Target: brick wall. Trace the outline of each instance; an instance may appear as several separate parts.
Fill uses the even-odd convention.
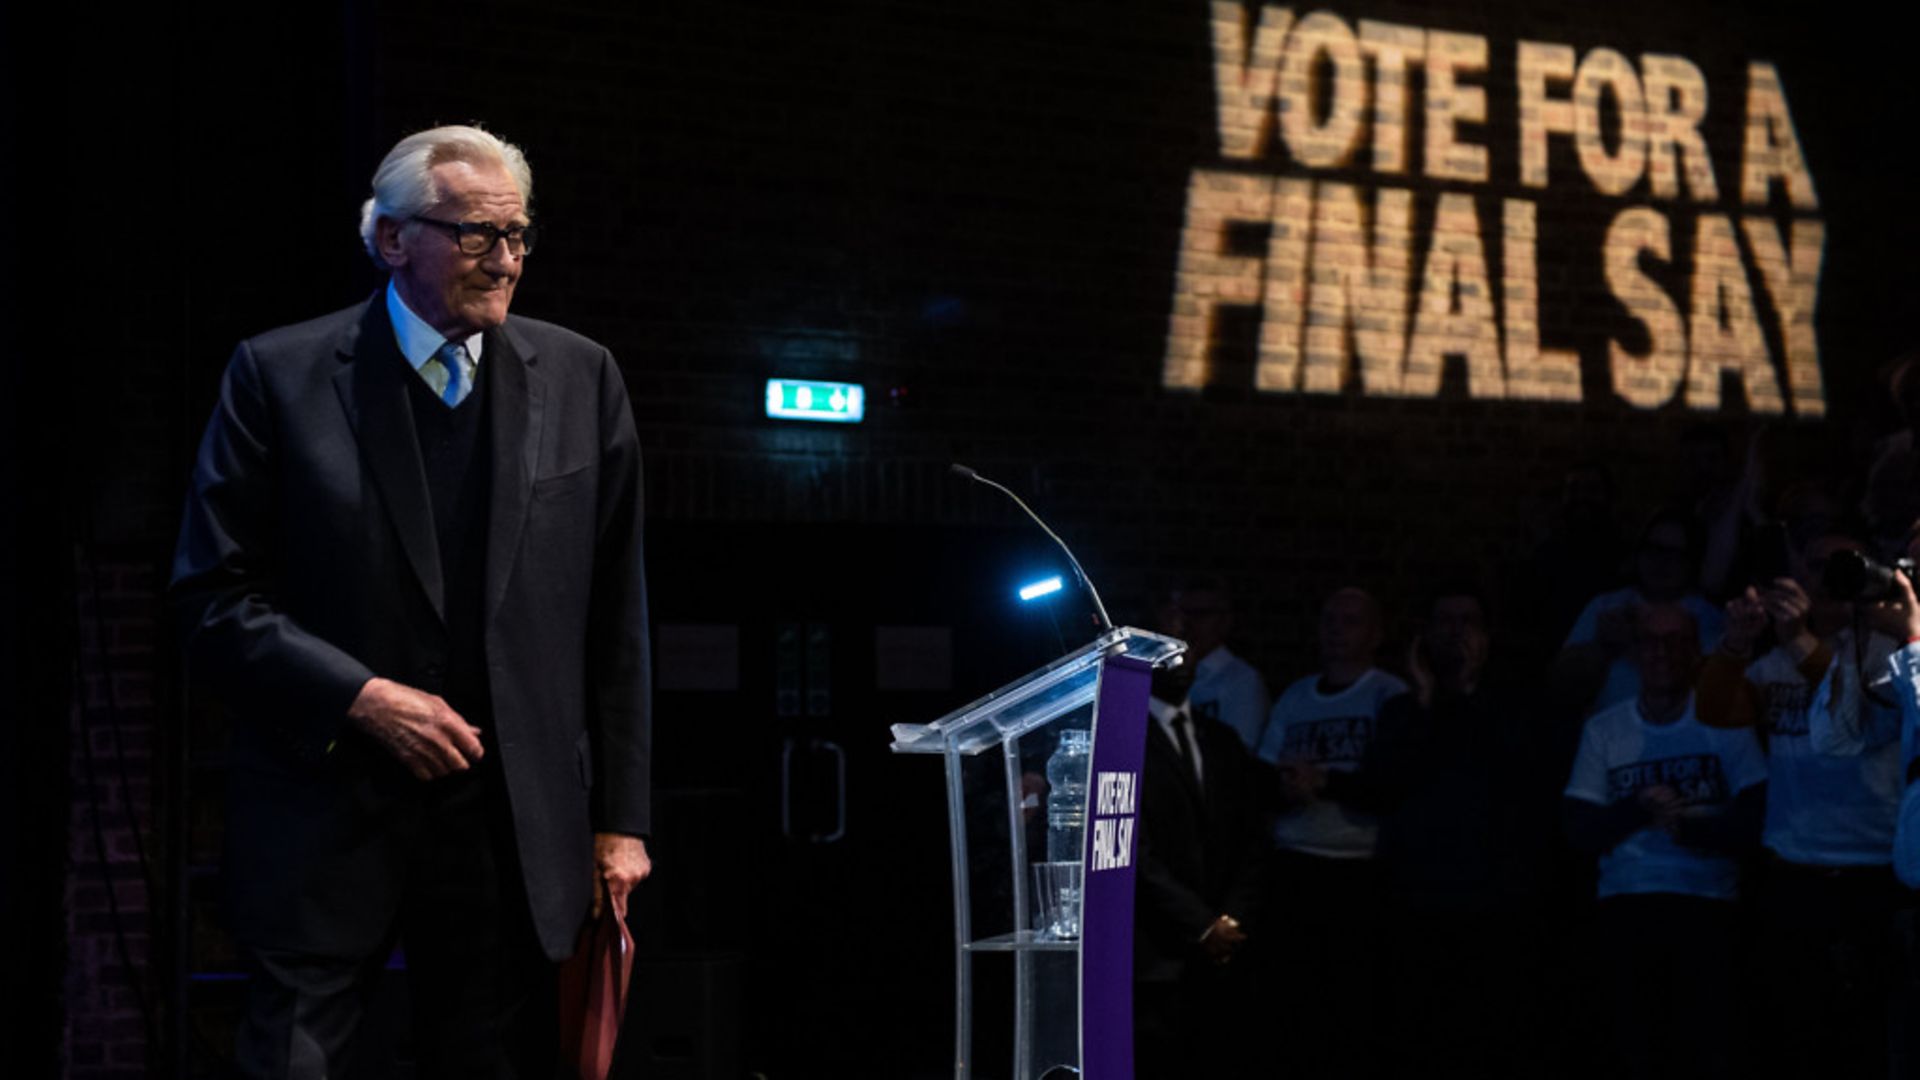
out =
[[[1484,88],[1486,123],[1461,125],[1458,141],[1486,147],[1486,181],[1451,178],[1423,161],[1427,67],[1412,65],[1405,159],[1397,174],[1375,167],[1372,120],[1359,123],[1346,159],[1317,167],[1279,131],[1255,158],[1230,156],[1215,96],[1219,10],[1206,4],[751,4],[617,11],[563,4],[531,36],[460,52],[432,47],[441,19],[382,12],[377,22],[375,126],[385,136],[435,121],[480,117],[528,145],[549,237],[516,302],[610,343],[627,368],[649,461],[649,504],[656,520],[1007,521],[1010,510],[945,474],[954,459],[1023,487],[1072,541],[1111,600],[1141,617],[1151,587],[1189,566],[1228,573],[1241,592],[1243,638],[1270,668],[1304,664],[1310,605],[1337,580],[1364,580],[1404,605],[1439,566],[1499,568],[1532,548],[1569,464],[1590,457],[1613,464],[1625,529],[1676,494],[1680,431],[1700,419],[1725,420],[1737,451],[1756,420],[1806,429],[1809,412],[1757,417],[1729,380],[1721,409],[1630,404],[1613,390],[1608,343],[1645,353],[1651,346],[1606,279],[1608,231],[1623,210],[1645,204],[1670,220],[1672,257],[1649,271],[1686,318],[1696,263],[1744,282],[1783,396],[1787,348],[1756,246],[1739,240],[1740,263],[1709,245],[1694,255],[1698,219],[1819,222],[1826,235],[1818,324],[1832,445],[1875,414],[1873,374],[1907,334],[1892,306],[1916,294],[1897,170],[1856,148],[1888,143],[1872,41],[1843,19],[1725,5],[1343,4],[1326,12],[1355,35],[1366,20],[1485,42],[1487,63],[1458,81]],[[1415,304],[1443,195],[1473,208],[1500,332],[1533,331],[1541,349],[1574,353],[1580,401],[1477,399],[1457,358],[1421,397],[1370,395],[1356,372],[1338,393],[1261,390],[1260,307],[1220,308],[1199,388],[1170,390],[1169,331],[1192,221],[1188,185],[1205,171],[1353,186],[1370,214],[1381,189],[1412,191],[1410,308]],[[1700,72],[1708,113],[1698,126],[1721,198],[1690,201],[1683,152],[1674,195],[1645,178],[1617,195],[1599,189],[1622,178],[1579,157],[1618,151],[1588,135],[1547,135],[1547,187],[1522,180],[1520,42],[1563,44],[1602,70],[1610,48],[1647,73],[1678,55]],[[1775,65],[1820,196],[1817,212],[1793,208],[1781,183],[1763,207],[1741,202],[1742,141],[1752,62]],[[759,417],[759,379],[778,374],[864,381],[877,407],[856,430],[803,431]],[[1506,319],[1502,208],[1510,199],[1536,208],[1536,307],[1531,319]],[[1257,265],[1269,239],[1258,219],[1228,235],[1225,250]],[[460,69],[496,49],[512,76],[480,92]],[[1323,276],[1357,254],[1351,245],[1305,267]]]
[[[156,902],[148,876],[166,866],[156,829],[156,572],[150,565],[84,558],[77,567],[80,689],[72,715],[69,871],[66,894],[68,956],[66,1058],[73,1080],[148,1076],[148,1016],[156,1020],[161,991],[153,974]]]

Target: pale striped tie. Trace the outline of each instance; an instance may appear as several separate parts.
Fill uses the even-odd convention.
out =
[[[471,390],[471,381],[467,376],[467,352],[464,343],[448,340],[436,352],[427,370],[430,385],[435,385],[442,401],[450,407],[459,405]],[[439,386],[440,380],[432,377],[431,364],[438,364],[445,379],[444,386]]]

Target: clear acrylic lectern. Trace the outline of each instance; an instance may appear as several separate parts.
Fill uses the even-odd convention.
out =
[[[1136,797],[1145,743],[1151,669],[1175,662],[1185,650],[1184,642],[1124,626],[931,724],[894,725],[894,752],[944,754],[952,857],[956,953],[955,1078],[974,1077],[975,960],[995,954],[1010,956],[1013,969],[1013,1080],[1042,1080],[1052,1069],[1094,1080],[1132,1080],[1132,954]],[[1077,860],[1058,851],[1037,860],[1029,857],[1030,846],[1077,839]],[[1047,772],[1070,782],[1049,785]],[[1076,792],[1070,779],[1084,767]],[[1037,880],[1049,894],[1035,896]]]

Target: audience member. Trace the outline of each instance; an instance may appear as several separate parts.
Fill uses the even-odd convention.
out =
[[[1866,605],[1866,620],[1873,630],[1899,644],[1882,670],[1869,672],[1862,681],[1868,683],[1867,702],[1882,709],[1892,708],[1899,716],[1903,792],[1897,813],[1892,868],[1906,890],[1920,889],[1920,601],[1916,601],[1911,571],[1904,568],[1896,574],[1892,591]],[[1895,954],[1889,988],[1889,1053],[1896,1076],[1920,1076],[1920,1001],[1920,897],[1908,891],[1899,894],[1894,921]],[[1810,724],[1812,740],[1826,752],[1847,753],[1868,740],[1868,733],[1834,723],[1847,717],[1845,708],[1826,708],[1816,699]],[[1920,527],[1917,523],[1900,555],[1911,562],[1920,552]]]
[[[1554,809],[1567,745],[1542,718],[1526,686],[1500,679],[1489,664],[1491,648],[1485,607],[1477,588],[1445,587],[1436,595],[1409,662],[1415,690],[1384,703],[1378,731],[1358,772],[1327,772],[1324,797],[1381,814],[1378,853],[1387,890],[1381,933],[1386,943],[1388,1053],[1395,1075],[1538,1076],[1543,1045],[1535,965],[1540,957],[1542,867],[1553,840]]]
[[[1597,922],[1608,970],[1611,1025],[1622,1075],[1637,1077],[1724,1077],[1732,1032],[1739,853],[1757,837],[1766,797],[1767,763],[1752,733],[1705,726],[1696,719],[1692,690],[1699,654],[1698,631],[1686,609],[1668,602],[1636,609],[1632,651],[1641,676],[1636,698],[1600,712],[1586,724],[1565,792],[1564,812],[1570,839],[1599,858]]]
[[[1920,603],[1915,600],[1913,580],[1904,570],[1895,578],[1896,593],[1867,605],[1868,621],[1874,631],[1902,644],[1890,654],[1886,668],[1872,675],[1873,687],[1894,702],[1899,712],[1903,794],[1897,817],[1894,850],[1894,868],[1901,881],[1911,889],[1920,889]],[[1824,749],[1842,752],[1850,750],[1856,738],[1851,731],[1833,731],[1836,710],[1818,710],[1810,722],[1811,737]],[[1920,525],[1915,526],[1901,555],[1911,560],[1920,554]]]
[[[1155,672],[1141,793],[1135,948],[1136,1042],[1138,1074],[1143,1080],[1246,1076],[1253,1070],[1248,1055],[1254,1035],[1252,980],[1244,960],[1248,945],[1262,933],[1259,904],[1266,848],[1254,760],[1230,729],[1190,707],[1191,666]]]
[[[1188,642],[1188,663],[1193,665],[1192,688],[1188,699],[1196,714],[1223,722],[1238,735],[1244,747],[1251,750],[1258,745],[1271,701],[1265,682],[1256,669],[1228,649],[1226,642],[1233,629],[1233,612],[1230,594],[1220,578],[1202,577],[1190,580],[1172,592],[1161,619],[1165,631]]]
[[[1889,694],[1898,639],[1856,628],[1856,607],[1831,595],[1825,572],[1837,555],[1865,551],[1859,540],[1828,530],[1792,553],[1793,576],[1779,578],[1730,601],[1727,637],[1702,674],[1701,715],[1707,723],[1730,727],[1758,726],[1766,741],[1770,777],[1763,842],[1768,854],[1758,893],[1759,967],[1766,988],[1765,1016],[1792,1017],[1762,1060],[1774,1075],[1886,1075],[1894,916],[1906,898],[1892,871],[1893,841],[1903,779],[1899,705]],[[1749,665],[1746,660],[1770,625],[1777,645]]]
[[[1596,596],[1581,613],[1554,663],[1553,676],[1561,699],[1583,701],[1591,714],[1634,699],[1639,690],[1638,673],[1629,654],[1635,608],[1648,604],[1678,604],[1686,610],[1699,628],[1699,649],[1704,652],[1719,640],[1725,616],[1693,588],[1699,553],[1698,533],[1690,516],[1684,511],[1668,510],[1654,516],[1642,532],[1635,552],[1633,585]]]
[[[1285,690],[1270,712],[1257,756],[1277,767],[1286,808],[1274,822],[1276,848],[1335,861],[1372,858],[1379,830],[1375,819],[1323,798],[1326,770],[1349,772],[1358,768],[1374,735],[1381,705],[1408,690],[1404,681],[1375,667],[1376,654],[1384,636],[1384,621],[1377,601],[1361,588],[1347,587],[1334,592],[1323,605],[1318,626],[1322,672],[1296,681]]]
[[[1300,679],[1287,688],[1270,713],[1258,755],[1277,767],[1282,806],[1272,827],[1275,848],[1270,924],[1287,937],[1284,962],[1269,967],[1268,997],[1296,1052],[1289,1055],[1289,1074],[1298,1077],[1364,1075],[1378,1040],[1368,1037],[1378,1018],[1363,1004],[1377,998],[1380,882],[1374,860],[1379,825],[1373,815],[1326,796],[1327,773],[1357,770],[1374,736],[1382,703],[1407,691],[1405,683],[1373,666],[1385,629],[1378,603],[1362,589],[1349,587],[1334,591],[1322,608],[1318,630],[1323,673]]]

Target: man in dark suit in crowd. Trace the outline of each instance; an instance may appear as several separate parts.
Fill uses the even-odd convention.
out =
[[[1141,1079],[1247,1075],[1251,981],[1246,969],[1247,947],[1258,927],[1254,907],[1265,862],[1266,839],[1256,784],[1258,766],[1235,732],[1220,721],[1195,714],[1187,702],[1193,664],[1155,671],[1142,782],[1140,864],[1138,869],[1135,950],[1137,1061]]]
[[[1387,993],[1384,1000],[1350,1002],[1373,1031],[1386,1075],[1421,1075],[1438,1070],[1479,1077],[1536,1075],[1545,1028],[1539,964],[1549,945],[1544,918],[1556,845],[1558,800],[1577,729],[1556,722],[1539,690],[1501,668],[1481,591],[1470,580],[1442,581],[1430,600],[1424,625],[1409,652],[1410,692],[1386,702],[1360,771],[1325,774],[1324,796],[1380,815],[1379,853],[1386,890],[1380,933]]]
[[[422,1074],[465,1077],[544,1075],[553,1069],[552,962],[570,953],[584,920],[608,898],[622,911],[627,893],[648,874],[649,673],[642,560],[639,446],[620,373],[607,349],[557,326],[507,314],[533,240],[530,173],[519,149],[478,128],[438,128],[403,138],[380,165],[362,217],[362,241],[392,281],[366,304],[243,341],[230,362],[194,468],[172,580],[192,671],[235,712],[226,864],[234,926],[254,975],[236,1053],[247,1076],[352,1076],[354,1038],[370,988],[397,938],[405,946]]]

